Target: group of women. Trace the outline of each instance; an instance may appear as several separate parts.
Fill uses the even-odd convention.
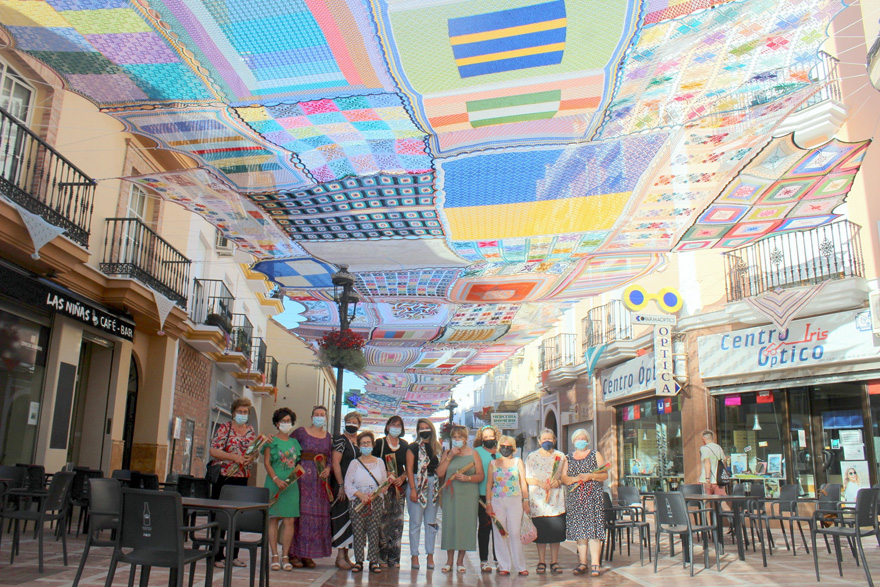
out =
[[[336,567],[362,573],[367,560],[369,571],[380,574],[383,568],[399,567],[405,508],[408,513],[412,569],[420,568],[423,547],[426,567],[433,570],[436,536],[441,531],[441,549],[446,551],[445,573],[465,573],[465,552],[479,550],[482,572],[491,573],[489,537],[493,536],[493,552],[499,575],[528,575],[520,535],[524,515],[529,516],[537,531],[538,574],[548,573],[547,544],[550,552],[549,573],[563,573],[557,557],[562,540],[576,540],[580,563],[573,573],[598,576],[601,544],[604,532],[602,484],[607,478],[604,458],[589,446],[589,434],[581,429],[572,434],[575,450],[567,455],[555,450],[556,436],[545,428],[539,436],[540,448],[523,460],[517,457],[515,440],[489,425],[478,432],[473,448],[467,445],[468,430],[460,425],[450,427],[451,448],[443,451],[433,422],[425,418],[417,421],[414,441],[406,442],[404,423],[400,415],[389,418],[380,439],[369,431],[361,431],[361,415],[355,412],[345,415],[345,432],[333,438],[326,429],[327,409],[317,405],[312,411],[310,424],[294,429],[296,415],[286,407],[275,411],[272,421],[277,431],[261,450],[267,474],[265,484],[271,496],[269,536],[272,570],[316,567],[314,559],[330,556],[336,547]],[[246,484],[255,455],[247,452],[257,435],[247,423],[250,402],[240,398],[232,406],[234,420],[216,429],[210,456],[221,465],[221,475],[214,488],[216,498],[225,484]],[[245,566],[233,552],[235,566]],[[442,529],[438,523],[438,512],[442,510]]]

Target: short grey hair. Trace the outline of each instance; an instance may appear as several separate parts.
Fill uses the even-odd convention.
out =
[[[556,433],[555,435],[554,431],[548,428],[543,428],[540,432],[538,436],[538,440],[539,439],[546,434],[549,434],[552,438],[554,443],[555,442],[557,441]]]
[[[579,428],[574,431],[571,436],[571,440],[573,443],[577,437],[584,436],[588,442],[589,443],[591,439],[589,433],[584,428]]]

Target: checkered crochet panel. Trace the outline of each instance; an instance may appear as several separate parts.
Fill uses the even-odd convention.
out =
[[[266,211],[293,240],[371,239],[409,237],[431,238],[442,237],[444,233],[436,211],[432,173],[414,176],[406,175],[398,176],[382,175],[367,177],[348,178],[340,181],[323,184],[307,190],[270,194],[255,194],[249,196],[252,201]]]

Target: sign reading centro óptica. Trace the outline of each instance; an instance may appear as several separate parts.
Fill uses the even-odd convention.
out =
[[[698,344],[700,372],[703,379],[761,372],[768,372],[855,361],[870,358],[880,358],[880,347],[874,346],[870,310],[859,309],[844,312],[793,321],[784,332],[772,325],[700,337]]]

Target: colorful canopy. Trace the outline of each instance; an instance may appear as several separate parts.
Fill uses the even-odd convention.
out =
[[[352,328],[368,337],[366,386],[360,405],[370,415],[433,413],[462,376],[483,373],[550,328],[571,302],[627,284],[663,265],[669,252],[740,246],[776,232],[811,228],[835,220],[867,146],[834,141],[806,151],[774,131],[823,86],[812,74],[828,23],[843,6],[839,0],[437,0],[0,0],[0,19],[17,49],[53,67],[70,90],[82,94],[127,127],[199,162],[197,168],[130,179],[203,216],[261,261],[256,266],[306,307],[305,320],[294,332],[310,343],[340,324],[329,278],[341,264],[349,264],[361,300]]]

